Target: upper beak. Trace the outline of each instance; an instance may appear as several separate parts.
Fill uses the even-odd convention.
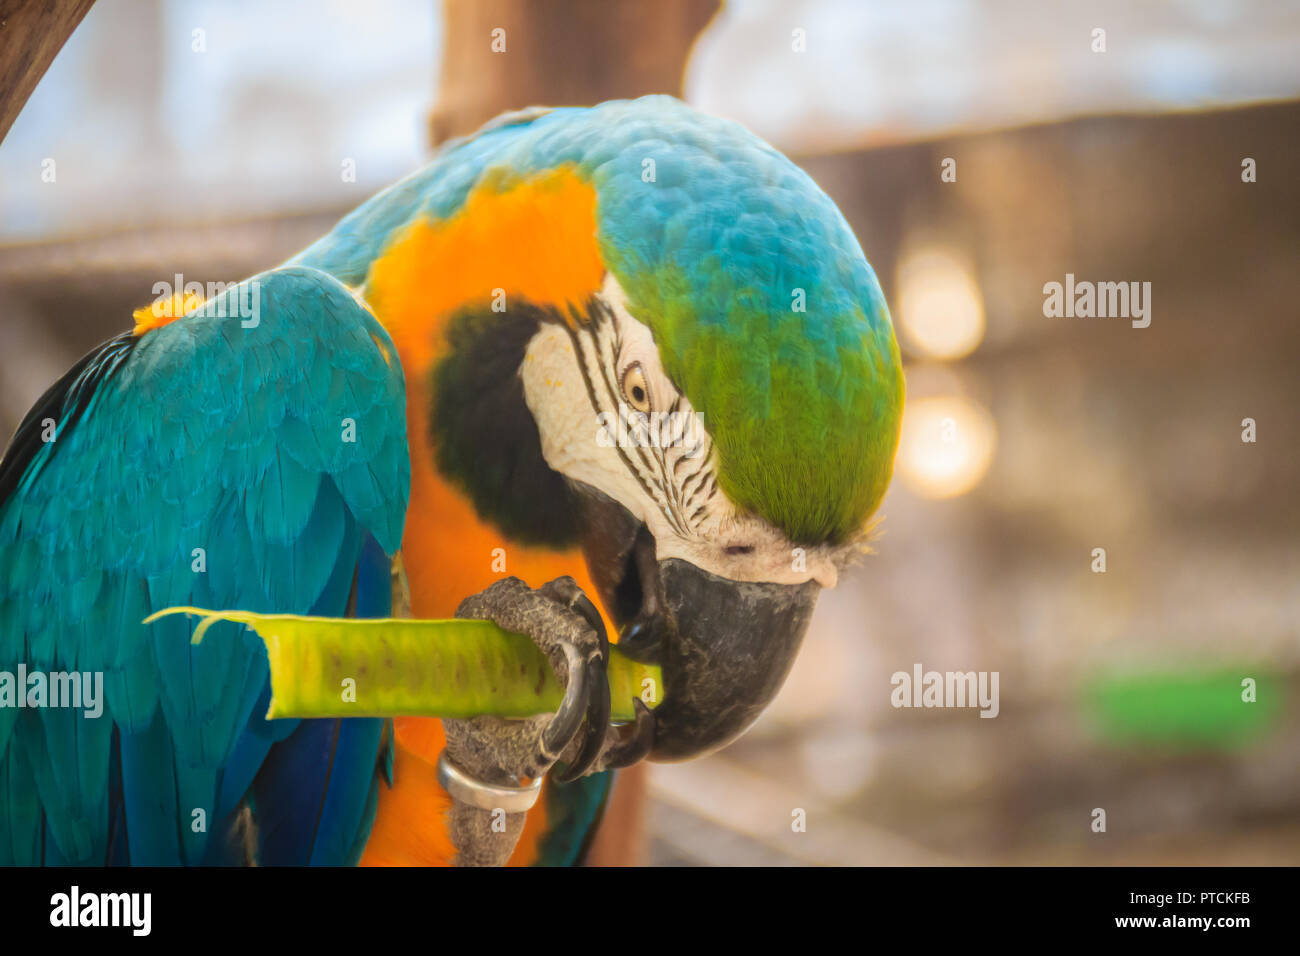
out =
[[[620,629],[619,649],[632,657],[661,665],[665,685],[660,705],[653,711],[655,729],[651,760],[681,760],[712,751],[732,741],[750,726],[783,685],[801,645],[820,588],[815,582],[793,585],[736,581],[717,576],[679,558],[656,561],[654,540],[644,526],[615,501],[584,486],[582,493],[583,546],[590,572],[605,605]]]

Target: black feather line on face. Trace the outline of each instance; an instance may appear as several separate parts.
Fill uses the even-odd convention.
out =
[[[450,349],[431,371],[430,437],[434,448],[435,468],[468,495],[479,516],[497,526],[511,541],[564,549],[577,545],[579,533],[573,495],[565,478],[546,465],[535,420],[526,403],[520,369],[529,343],[545,322],[564,322],[558,311],[513,301],[506,312],[494,312],[487,306],[463,311],[451,320],[446,334]]]
[[[622,350],[622,341],[614,321],[614,314],[608,303],[598,297],[590,301],[588,309],[589,320],[567,328],[593,413],[617,417],[624,400],[620,386],[616,383],[618,358]],[[615,445],[618,455],[629,472],[676,532],[683,535],[688,533],[662,450],[631,443],[630,451],[620,442]],[[677,398],[674,408],[681,402]]]
[[[613,381],[610,370],[614,364],[619,351],[617,339],[611,344],[605,340],[615,336],[607,306],[602,301],[599,305],[604,317],[595,322],[567,330],[571,341],[593,413],[597,415],[606,414],[617,417],[621,394]],[[632,455],[620,441],[615,446],[620,459],[648,497],[663,509],[663,499],[644,450],[639,447],[632,447]],[[583,340],[590,341],[591,358]]]

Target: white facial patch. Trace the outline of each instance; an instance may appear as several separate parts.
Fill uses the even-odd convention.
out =
[[[543,455],[549,467],[571,479],[592,486],[615,500],[646,525],[655,540],[658,560],[676,557],[730,580],[799,584],[812,580],[831,588],[837,582],[837,549],[794,545],[773,525],[736,507],[718,485],[712,439],[703,420],[665,374],[651,330],[630,315],[623,291],[611,274],[600,292],[607,312],[574,329],[558,322],[546,324],[529,344],[520,370],[526,401],[538,425]]]

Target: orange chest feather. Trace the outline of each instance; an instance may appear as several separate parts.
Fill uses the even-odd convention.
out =
[[[596,246],[595,191],[572,172],[563,168],[510,184],[483,184],[472,192],[459,212],[443,221],[418,221],[407,228],[372,266],[364,296],[395,341],[406,378],[408,435],[412,480],[402,553],[409,581],[413,615],[423,618],[452,617],[460,601],[504,576],[515,575],[533,586],[569,573],[588,591],[593,591],[580,555],[526,547],[507,540],[501,531],[481,520],[466,495],[436,472],[430,438],[429,375],[446,348],[445,331],[450,319],[463,308],[523,300],[564,310],[581,307],[600,286],[605,272]],[[425,865],[446,863],[453,854],[442,820],[449,800],[434,779],[434,766],[444,743],[440,721],[406,718],[396,721],[394,787],[382,790],[377,815],[362,865]],[[532,812],[512,863],[531,863],[544,825],[544,799]]]

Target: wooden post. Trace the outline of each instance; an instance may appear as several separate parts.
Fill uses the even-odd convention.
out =
[[[721,6],[717,0],[444,0],[444,46],[438,100],[430,119],[430,134],[433,144],[470,132],[502,111],[530,106],[591,105],[600,101],[658,93],[681,95],[684,67],[696,38]]]
[[[0,143],[4,139],[11,126],[56,55],[92,6],[95,0],[0,0]]]

